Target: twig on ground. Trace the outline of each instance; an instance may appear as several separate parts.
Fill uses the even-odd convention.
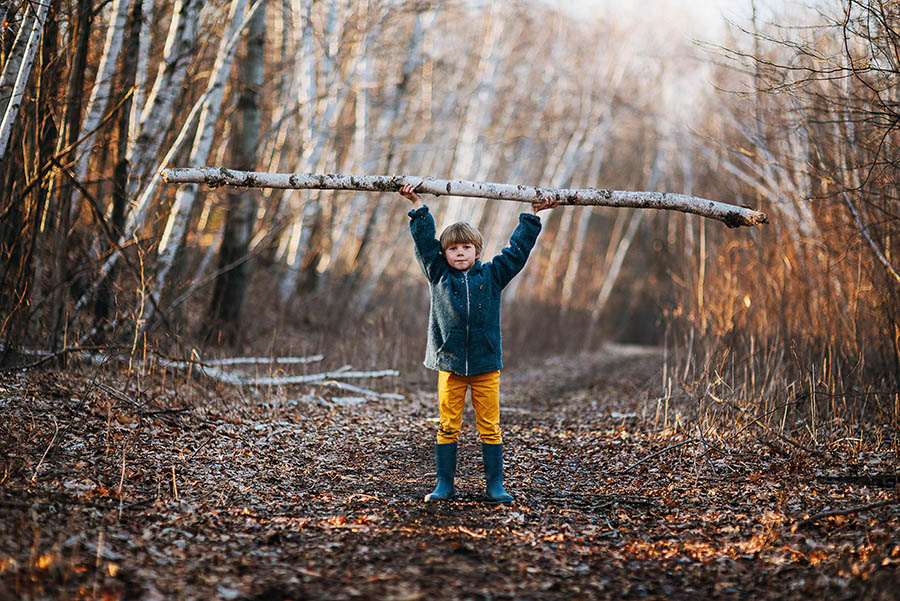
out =
[[[59,426],[55,417],[52,413],[51,416],[53,419],[55,430],[50,442],[44,452],[32,476],[31,481],[33,483],[35,482],[39,471],[48,453],[52,447],[56,439],[57,435],[59,431]]]
[[[402,395],[394,393],[381,393],[335,380],[331,380],[322,382],[321,385],[335,387],[367,396],[369,398],[384,398],[396,400],[402,400],[406,397]]]
[[[238,365],[248,364],[255,365],[267,365],[271,364],[275,365],[288,364],[302,364],[316,362],[320,361],[324,359],[324,355],[319,354],[315,355],[302,357],[240,357],[201,361],[203,365],[215,366]]]
[[[693,438],[689,438],[666,447],[645,457],[616,473],[617,474],[623,474],[627,472],[649,460],[676,448],[686,445],[693,442],[697,442],[697,440]]]
[[[850,515],[869,510],[896,504],[900,504],[900,497],[863,505],[850,507],[842,509],[838,509],[821,512],[810,516],[794,524],[791,528],[791,533],[814,522],[825,518],[832,517]]]
[[[193,456],[207,445],[215,436],[217,432],[213,431],[207,439],[186,457],[185,461],[190,460]]]
[[[855,483],[870,484],[881,487],[892,487],[900,483],[900,473],[877,473],[875,474],[861,474],[839,475],[822,475],[816,476],[816,481],[839,483]]]
[[[122,454],[122,467],[121,471],[120,480],[117,493],[119,498],[118,519],[121,520],[123,507],[123,498],[122,491],[124,483],[125,476],[126,462],[126,451],[123,445]]]

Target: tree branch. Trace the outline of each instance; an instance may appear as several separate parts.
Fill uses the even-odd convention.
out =
[[[766,214],[755,210],[687,195],[655,192],[621,191],[602,189],[561,189],[459,180],[450,180],[419,176],[389,175],[298,174],[250,172],[211,167],[168,169],[164,170],[163,177],[167,183],[204,183],[211,187],[226,185],[263,188],[353,190],[379,192],[395,192],[404,184],[415,184],[417,192],[439,196],[444,195],[530,202],[545,198],[555,198],[563,205],[626,207],[674,210],[723,221],[728,227],[751,226],[769,222]]]

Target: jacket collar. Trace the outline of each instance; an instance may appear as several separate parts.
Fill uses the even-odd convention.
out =
[[[481,273],[483,267],[480,259],[477,259],[470,269],[463,271],[457,270],[451,266],[450,268],[452,271],[460,275],[464,273],[471,274]]]

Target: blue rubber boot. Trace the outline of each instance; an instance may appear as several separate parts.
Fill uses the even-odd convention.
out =
[[[423,499],[427,502],[433,502],[449,500],[455,497],[454,481],[456,468],[458,443],[451,443],[435,444],[435,452],[438,482],[436,488]]]
[[[502,455],[503,443],[494,444],[482,443],[483,457],[486,481],[486,496],[489,502],[498,503],[511,503],[514,499],[504,489],[502,482],[503,475],[502,464]]]

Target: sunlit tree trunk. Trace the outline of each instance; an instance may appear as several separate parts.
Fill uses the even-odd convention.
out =
[[[333,91],[326,96],[327,101],[321,108],[310,115],[314,135],[308,142],[297,164],[317,170],[332,140],[331,132],[336,125],[335,121],[344,107],[349,95],[347,81],[354,79],[362,63],[362,57],[367,55],[381,31],[390,12],[390,5],[384,5],[378,12],[373,23],[365,33],[362,41],[350,49],[343,65],[339,67],[330,60],[326,60],[327,89]],[[286,268],[279,286],[279,303],[284,306],[293,295],[305,267],[312,267],[311,252],[313,236],[317,231],[322,210],[320,194],[314,193],[308,197],[299,211],[295,211],[296,217],[290,231]],[[336,10],[334,2],[330,10],[329,27],[336,27],[334,15]],[[338,39],[340,32],[326,29],[325,39]]]
[[[402,74],[397,85],[390,88],[387,100],[387,110],[382,112],[377,122],[377,151],[373,153],[372,165],[382,155],[385,168],[389,173],[398,161],[397,148],[402,136],[401,125],[410,104],[409,100],[411,84],[416,71],[422,64],[425,38],[440,10],[439,4],[432,10],[417,13],[412,33],[407,44],[407,52]],[[372,262],[368,273],[354,291],[352,311],[360,315],[368,306],[387,267],[391,264],[399,243],[404,238],[389,235],[391,219],[385,219],[386,203],[376,198],[371,211],[360,210],[359,215],[369,215],[357,249],[354,262],[363,254],[368,245],[387,246]],[[358,195],[354,199],[358,206],[366,204],[366,199]]]
[[[93,151],[93,147],[98,128],[109,100],[119,55],[125,35],[125,28],[129,8],[131,4],[129,0],[113,0],[111,18],[107,31],[104,47],[86,110],[86,115],[80,128],[84,135],[78,160],[74,168],[73,176],[76,181],[84,183]],[[69,206],[69,199],[63,197],[61,204],[64,210]],[[77,193],[73,204],[77,204],[80,194]]]
[[[592,98],[593,86],[589,83],[583,94],[581,104],[581,114],[556,168],[556,172],[551,180],[551,187],[566,187],[571,185],[571,181],[576,170],[584,169],[583,163],[593,146],[599,143],[602,124],[596,124],[590,128],[590,121],[598,119]],[[571,252],[572,241],[570,231],[575,213],[574,211],[567,211],[562,214],[548,259],[545,273],[540,282],[540,286],[535,286],[540,296],[558,292],[560,277],[564,274],[556,273],[567,252]],[[584,145],[585,136],[591,128],[589,143]]]
[[[563,279],[560,292],[560,299],[561,313],[565,313],[571,305],[575,294],[575,286],[578,279],[581,260],[585,251],[585,244],[593,211],[590,207],[584,207],[578,211],[576,230],[566,269],[563,274]],[[594,154],[590,165],[587,170],[588,174],[598,173],[604,157],[606,146],[604,142],[600,140],[603,136],[599,136],[592,145]],[[605,127],[596,130],[606,132]]]
[[[34,5],[29,3],[26,18],[17,36],[10,56],[7,60],[0,78],[0,107],[2,107],[2,120],[0,120],[0,160],[6,153],[11,134],[24,98],[25,90],[40,40],[51,2],[48,0]]]
[[[176,0],[172,10],[172,16],[161,62],[152,88],[140,110],[140,122],[135,125],[137,133],[129,150],[130,173],[127,196],[132,199],[136,198],[144,178],[152,168],[157,154],[164,142],[176,101],[180,95],[196,40],[198,25],[199,0]],[[134,208],[127,220],[133,224],[143,224],[147,205]]]
[[[604,275],[603,283],[591,311],[592,320],[591,329],[595,326],[611,295],[614,287],[618,280],[625,257],[629,250],[644,216],[644,211],[633,211],[627,229],[618,244],[610,266]],[[656,187],[661,175],[661,165],[664,153],[664,141],[660,141],[657,148],[656,157],[653,162],[647,184],[648,189],[652,189]]]
[[[477,179],[474,169],[476,162],[484,158],[484,137],[491,121],[497,92],[495,81],[498,67],[501,61],[504,38],[501,34],[506,22],[501,16],[501,3],[492,1],[486,30],[480,44],[478,61],[473,78],[475,86],[473,92],[464,96],[463,118],[459,130],[454,138],[455,144],[448,166],[448,173],[456,177]],[[460,199],[454,198],[448,202],[446,219],[450,223],[470,219],[468,215],[463,219],[464,205]],[[469,203],[468,209],[484,204],[480,201],[476,203]],[[519,36],[509,36],[514,39]]]
[[[248,0],[234,0],[230,7],[228,25],[222,38],[207,88],[190,154],[190,161],[205,161],[209,155],[217,122],[220,114],[225,91],[225,84],[232,65],[237,36],[253,15],[249,14],[245,15]],[[155,302],[147,309],[144,324],[149,324],[154,308],[159,302],[166,285],[168,275],[174,264],[186,230],[188,220],[197,192],[197,186],[185,186],[177,192],[158,248],[156,274],[152,296]],[[258,10],[262,0],[257,0],[251,9],[251,13]]]
[[[239,320],[246,292],[248,276],[247,263],[239,260],[247,254],[252,235],[256,192],[247,190],[231,190],[228,195],[228,205],[219,260],[219,269],[224,270],[216,281],[208,318],[222,333],[227,343],[233,343],[240,331]],[[264,81],[264,44],[266,27],[265,14],[266,5],[264,0],[263,4],[255,13],[248,27],[246,54],[238,64],[241,84],[234,124],[230,141],[231,163],[251,170],[257,162],[260,126],[260,96]]]
[[[127,150],[129,157],[132,153],[134,144],[139,134],[146,97],[146,89],[148,77],[150,56],[150,45],[154,20],[155,0],[135,0],[135,14],[140,23],[140,30],[138,38],[138,45],[136,49],[136,61],[134,83],[134,91],[131,103],[131,114],[129,118],[129,134],[127,140]]]
[[[198,113],[205,117],[203,127],[198,127],[194,137],[195,142],[192,151],[201,152],[205,146],[207,155],[211,143],[213,123],[213,113],[217,115],[221,106],[224,78],[221,67],[227,62],[229,67],[240,33],[259,4],[258,0],[235,30],[233,20],[229,28],[231,35],[224,37],[220,46],[216,64],[220,69],[214,68],[207,85],[207,89],[195,103],[185,120],[178,135],[166,153],[136,200],[134,207],[127,216],[119,245],[127,244],[143,224],[152,204],[163,166],[171,160],[184,142]],[[90,287],[78,300],[72,313],[77,315],[93,297],[99,287],[108,276],[120,257],[120,253],[113,253],[105,262]],[[168,235],[163,236],[160,254],[167,246],[162,244],[172,238],[172,230],[182,226],[177,203],[170,212],[170,218],[167,224]],[[163,282],[172,264],[157,257],[157,275]],[[155,305],[157,295],[162,290],[157,286],[150,298],[151,307]],[[145,326],[152,315],[152,307],[146,315]],[[168,252],[173,253],[173,247],[169,245]],[[134,180],[129,180],[129,187],[133,184]]]
[[[108,213],[109,217],[109,229],[116,238],[122,235],[128,202],[126,192],[128,177],[128,163],[127,158],[131,127],[131,120],[135,114],[131,109],[135,100],[133,96],[128,98],[120,109],[116,121],[116,135],[115,158],[111,201]],[[135,1],[124,44],[122,64],[116,89],[124,93],[137,84],[138,66],[141,60],[140,45],[140,37],[144,32],[144,22],[147,16],[144,12],[146,2]],[[115,269],[105,280],[98,293],[97,301],[94,306],[94,320],[98,324],[108,319],[114,304]],[[114,240],[103,240],[103,247],[114,253]]]

